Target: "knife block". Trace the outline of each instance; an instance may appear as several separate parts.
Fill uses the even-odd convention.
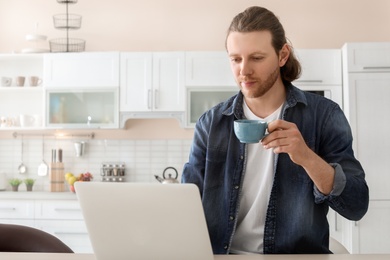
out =
[[[65,180],[64,173],[64,164],[61,162],[52,162],[50,166],[50,191],[53,192],[64,192],[65,190],[64,184]]]

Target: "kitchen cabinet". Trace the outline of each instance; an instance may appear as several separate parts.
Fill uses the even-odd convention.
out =
[[[390,253],[390,225],[388,221],[390,217],[390,178],[387,173],[390,166],[389,159],[390,140],[386,138],[390,130],[390,123],[387,119],[390,108],[388,100],[390,93],[390,43],[348,43],[343,46],[343,53],[344,111],[350,123],[354,139],[353,148],[356,155],[366,172],[366,178],[370,191],[370,207],[366,216],[360,221],[350,223],[350,239],[349,243],[352,253]]]
[[[186,80],[185,85],[188,87],[238,87],[234,79],[230,66],[230,62],[229,57],[226,51],[190,51],[186,53]]]
[[[49,200],[47,201],[44,200],[40,201],[36,201],[35,205],[36,209],[35,223],[35,227],[45,231],[57,237],[66,244],[74,251],[78,253],[91,253],[93,252],[89,237],[80,207],[78,201]]]
[[[48,128],[118,128],[119,124],[119,52],[93,52],[91,53],[64,53],[46,54],[44,57],[44,77],[45,99],[45,126]]]
[[[185,84],[186,88],[186,104],[185,127],[192,128],[203,113],[217,104],[226,100],[232,96],[238,93],[239,90],[233,76],[230,66],[230,61],[226,51],[190,51],[186,53],[186,80]]]
[[[184,52],[146,52],[144,53],[137,52],[133,53],[121,53],[121,61],[120,112],[151,112],[184,111]]]
[[[342,79],[342,57],[340,49],[296,49],[295,53],[301,64],[302,70],[301,77],[293,82],[294,85],[306,91],[316,92],[338,103],[341,108],[343,108]]]
[[[28,77],[35,76],[42,78],[43,74],[43,56],[40,54],[0,54],[0,80],[6,78],[11,81],[9,86],[4,86],[0,83],[0,116],[6,121],[0,125],[0,130],[19,129],[21,128],[19,117],[22,115],[29,115],[29,116],[42,119],[44,112],[44,108],[43,104],[44,98],[43,89],[41,85],[35,86],[30,86]],[[42,120],[37,120],[36,122],[22,126],[25,128],[32,129],[34,128],[42,128]],[[19,76],[25,77],[25,82],[23,86],[16,86],[16,77]]]
[[[88,234],[79,203],[77,200],[53,200],[31,199],[2,199],[0,202],[0,222],[3,223],[23,225],[40,229],[57,237],[70,247],[74,251],[77,253],[92,253],[93,251]]]
[[[77,89],[59,88],[50,89],[45,89],[46,97],[46,113],[45,115],[47,128],[119,128],[119,99],[118,95],[119,90],[115,88],[96,88],[92,89],[84,88]]]
[[[114,87],[119,87],[119,52],[85,52],[83,53],[53,53],[44,55],[44,77],[43,81],[46,88],[62,88],[81,87],[85,88]]]

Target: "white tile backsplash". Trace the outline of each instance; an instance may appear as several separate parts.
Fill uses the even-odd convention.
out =
[[[66,172],[71,172],[75,174],[83,173],[88,171],[93,174],[95,181],[100,181],[100,170],[102,162],[124,162],[126,166],[126,181],[133,182],[157,182],[154,175],[162,176],[164,169],[169,166],[176,168],[179,174],[179,180],[184,165],[188,160],[189,153],[191,144],[191,140],[98,140],[92,139],[86,141],[86,145],[85,154],[81,157],[76,157],[73,143],[78,140],[44,139],[43,157],[46,163],[50,165],[51,159],[51,149],[63,149],[63,161]],[[23,139],[23,163],[27,166],[27,174],[18,174],[18,167],[21,163],[22,149],[21,145],[22,141],[20,138],[9,140],[0,140],[0,172],[6,173],[8,179],[16,177],[21,179],[28,178],[33,178],[37,180],[33,190],[40,191],[49,191],[49,176],[41,177],[37,175],[38,166],[42,161],[42,139]],[[26,190],[23,183],[19,188],[21,191]],[[8,185],[7,190],[11,190]]]

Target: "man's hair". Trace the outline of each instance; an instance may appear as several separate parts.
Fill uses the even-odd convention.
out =
[[[282,48],[287,42],[284,29],[278,18],[274,14],[274,13],[263,7],[254,6],[248,8],[234,17],[228,29],[226,40],[231,32],[238,32],[243,33],[259,31],[269,31],[272,36],[272,44],[275,51],[278,55]],[[289,57],[284,66],[280,69],[282,80],[286,82],[291,82],[300,77],[301,71],[301,66],[299,62],[296,58],[294,54],[292,46],[289,44],[290,53]]]

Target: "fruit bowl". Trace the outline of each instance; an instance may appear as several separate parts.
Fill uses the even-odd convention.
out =
[[[74,183],[78,181],[92,181],[93,177],[93,175],[92,174],[88,172],[84,173],[81,173],[77,176],[76,176],[72,173],[69,172],[65,174],[65,179],[69,185],[69,188],[71,192],[75,193]]]

